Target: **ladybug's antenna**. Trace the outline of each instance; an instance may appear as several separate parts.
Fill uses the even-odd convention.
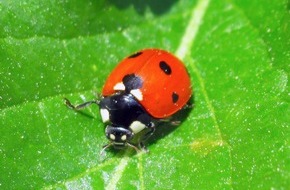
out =
[[[102,156],[104,155],[104,151],[108,148],[112,146],[112,145],[115,143],[111,142],[110,143],[104,146],[103,147],[100,153],[101,157]],[[135,149],[135,150],[138,154],[140,151],[136,146],[132,144],[127,142],[126,145],[127,145]]]

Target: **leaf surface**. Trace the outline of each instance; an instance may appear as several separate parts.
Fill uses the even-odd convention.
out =
[[[252,189],[285,189],[290,186],[289,133],[289,97],[288,93],[289,57],[289,9],[286,1],[268,1],[264,3],[237,0],[229,1],[200,0],[196,1],[167,1],[166,5],[151,1],[78,1],[5,1],[0,1],[0,29],[0,65],[0,130],[2,137],[0,141],[1,162],[0,171],[0,186],[4,189]],[[80,113],[67,109],[63,102],[63,97],[79,103],[95,98],[109,73],[121,59],[135,51],[150,47],[161,48],[172,52],[181,58],[187,66],[193,84],[195,105],[178,127],[160,126],[155,135],[148,143],[150,154],[137,154],[131,149],[123,151],[107,151],[105,158],[99,154],[103,145],[107,143],[104,133],[104,129],[97,106],[92,106]]]

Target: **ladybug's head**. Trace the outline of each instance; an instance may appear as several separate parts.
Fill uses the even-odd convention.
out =
[[[107,125],[105,132],[107,138],[109,139],[111,143],[104,147],[106,148],[110,146],[114,146],[114,148],[119,149],[123,149],[127,146],[133,146],[134,148],[134,145],[132,145],[129,143],[132,139],[134,137],[134,133],[128,129],[127,129],[123,127],[111,125]]]

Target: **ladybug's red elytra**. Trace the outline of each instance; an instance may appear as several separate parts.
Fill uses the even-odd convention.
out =
[[[188,103],[192,93],[189,75],[184,65],[177,57],[166,51],[158,49],[145,49],[132,54],[121,61],[111,73],[105,83],[102,92],[102,97],[98,100],[86,102],[77,106],[73,106],[69,100],[65,99],[67,106],[74,109],[78,110],[94,103],[99,105],[102,121],[107,125],[105,131],[106,136],[110,142],[104,146],[103,150],[113,145],[116,149],[122,149],[128,146],[132,147],[137,150],[140,150],[132,142],[134,135],[146,129],[148,130],[138,141],[138,147],[146,150],[144,143],[154,132],[156,124],[160,121],[171,116],[180,110]]]

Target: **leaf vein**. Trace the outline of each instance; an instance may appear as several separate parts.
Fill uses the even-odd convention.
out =
[[[38,105],[40,112],[43,116],[44,119],[46,123],[46,132],[48,136],[49,141],[50,143],[54,142],[52,140],[51,134],[50,136],[50,131],[49,127],[50,129],[50,125],[49,123],[46,115],[44,109],[44,105],[41,101],[39,104],[38,102]]]
[[[232,148],[230,144],[225,140],[223,139],[219,124],[218,124],[214,108],[209,98],[205,87],[205,83],[193,60],[192,59],[188,59],[191,60],[189,64],[191,68],[195,74],[197,78],[200,85],[201,91],[204,97],[205,97],[205,101],[208,109],[209,109],[210,115],[213,121],[214,125],[218,133],[218,135],[221,140],[222,144],[225,144],[229,149],[230,165],[231,173],[230,184],[232,187],[232,173],[233,169],[232,162]]]
[[[209,4],[209,1],[211,0],[199,0],[196,6],[197,7],[194,7],[191,15],[189,23],[181,40],[181,42],[175,53],[180,59],[184,59],[186,55],[190,50],[193,44],[195,38],[200,27],[202,23],[203,18]]]
[[[116,159],[111,159],[101,164],[95,166],[86,170],[85,171],[78,174],[72,177],[62,181],[59,181],[52,185],[44,187],[43,189],[47,190],[50,189],[57,189],[55,188],[62,186],[60,185],[66,186],[66,183],[68,183],[79,179],[89,174],[97,171],[108,165],[112,164],[112,163],[116,162]]]
[[[181,42],[175,53],[180,59],[185,59],[187,56],[191,62],[190,64],[189,64],[193,71],[196,75],[200,84],[202,93],[203,94],[205,98],[206,104],[211,114],[211,117],[214,123],[214,126],[217,130],[222,144],[224,144],[229,147],[230,166],[231,172],[230,180],[230,184],[232,187],[232,173],[233,169],[232,164],[232,148],[222,137],[221,133],[220,128],[217,121],[214,109],[209,99],[208,95],[206,91],[205,84],[193,61],[190,57],[191,51],[190,51],[196,37],[197,33],[199,29],[202,24],[202,21],[205,13],[209,5],[210,1],[211,0],[199,0],[197,3],[196,7],[193,9],[189,23],[181,40]]]
[[[121,178],[126,166],[127,166],[129,159],[129,157],[124,157],[120,160],[120,164],[116,167],[115,172],[108,183],[108,185],[104,188],[107,190],[111,190],[116,189],[117,184],[120,179]]]
[[[138,164],[139,173],[140,185],[140,190],[144,190],[145,189],[144,182],[144,178],[143,174],[144,172],[142,163],[143,163],[143,156],[142,152],[139,156],[138,154],[138,161],[139,159]]]

